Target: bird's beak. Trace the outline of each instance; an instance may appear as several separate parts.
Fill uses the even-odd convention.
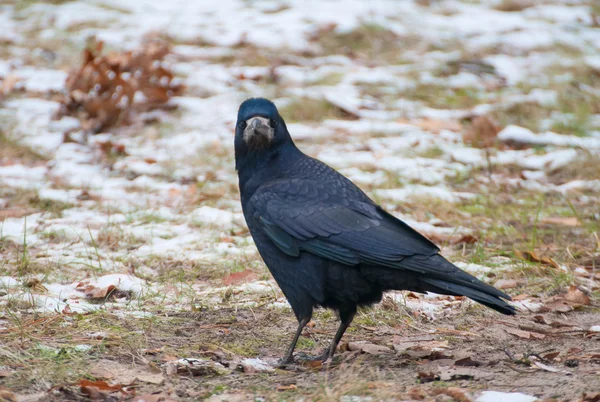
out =
[[[263,147],[267,145],[271,142],[274,136],[274,129],[269,125],[269,120],[263,117],[257,117],[259,116],[250,118],[246,122],[247,126],[243,134],[243,139],[248,145],[253,146]]]

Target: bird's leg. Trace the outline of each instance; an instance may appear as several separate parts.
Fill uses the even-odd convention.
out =
[[[304,358],[303,360],[308,361],[321,361],[325,362],[330,361],[335,353],[337,346],[341,340],[345,332],[353,320],[356,313],[356,309],[353,309],[349,311],[340,312],[340,316],[341,322],[335,335],[331,343],[329,348],[324,350],[323,353],[317,356]]]
[[[298,327],[294,337],[286,353],[279,364],[279,366],[284,366],[292,364],[294,361],[293,354],[295,347],[304,327],[307,325],[311,318],[310,316],[306,317],[299,321]]]
[[[327,354],[324,360],[328,361],[332,359],[335,353],[337,346],[341,340],[345,332],[353,320],[356,313],[356,309],[346,312],[344,314],[340,313],[340,317],[341,321],[340,325],[333,339]]]

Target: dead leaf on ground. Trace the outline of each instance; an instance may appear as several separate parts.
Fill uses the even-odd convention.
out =
[[[429,371],[422,371],[417,373],[417,379],[422,383],[432,382],[435,381],[439,380],[439,375],[433,372]]]
[[[473,360],[471,356],[467,356],[467,357],[462,358],[455,361],[454,363],[456,366],[473,367],[478,367],[484,365],[484,363],[476,360]]]
[[[585,392],[582,394],[582,398],[579,400],[582,402],[600,402],[600,392],[593,392],[587,393],[589,392]]]
[[[225,277],[223,281],[224,285],[228,286],[237,285],[244,283],[250,282],[256,278],[256,274],[252,271],[247,269],[239,272],[232,273],[226,277]]]
[[[82,127],[93,132],[99,132],[107,128],[127,121],[134,106],[142,111],[149,110],[164,105],[171,97],[182,93],[184,87],[176,81],[172,72],[164,67],[162,60],[171,51],[165,42],[149,39],[139,50],[120,53],[112,53],[102,56],[103,42],[99,41],[83,51],[83,66],[69,74],[66,81],[67,95],[62,101],[62,107],[58,117],[68,115],[79,117],[82,122]],[[134,104],[134,97],[142,99]]]
[[[532,339],[530,338],[539,339],[544,339],[546,335],[531,331],[527,331],[515,328],[504,328],[505,332],[523,339]]]
[[[102,288],[96,287],[92,285],[86,283],[80,282],[76,287],[76,289],[83,292],[89,298],[98,299],[102,299],[106,298],[112,294],[117,288],[113,285],[109,285],[108,287]]]
[[[434,390],[434,395],[446,395],[451,397],[454,401],[463,402],[470,402],[474,399],[469,395],[468,390],[456,387],[450,387],[448,388],[439,388]]]
[[[516,250],[515,255],[519,258],[526,261],[535,262],[551,266],[558,269],[560,268],[558,264],[553,260],[551,258],[538,256],[536,252],[530,251],[522,251]]]
[[[577,217],[548,217],[541,220],[541,223],[546,224],[555,224],[569,226],[573,227],[580,226],[581,224],[578,219]]]
[[[519,282],[513,279],[501,279],[497,281],[496,281],[494,285],[496,288],[501,289],[510,289],[518,286]]]
[[[276,390],[281,392],[285,391],[296,390],[297,388],[298,387],[294,384],[291,384],[287,385],[283,385],[277,386]]]
[[[384,346],[371,343],[364,341],[358,341],[354,342],[350,342],[345,345],[349,351],[358,351],[364,353],[375,355],[379,355],[389,353],[391,352],[390,348]]]
[[[118,393],[124,395],[129,395],[130,393],[121,384],[111,385],[104,381],[92,381],[84,379],[80,379],[78,385],[82,393],[89,396],[92,400],[108,400],[111,394]]]
[[[487,116],[477,116],[472,121],[471,125],[466,130],[463,136],[463,140],[465,143],[478,148],[489,148],[495,145],[497,135],[500,131],[500,128],[494,120]]]
[[[591,303],[589,296],[586,295],[580,290],[575,286],[570,286],[567,293],[563,296],[566,301],[583,305],[590,305]]]
[[[1,390],[0,391],[0,401],[5,402],[3,401],[10,402],[17,402],[18,400],[16,394],[8,390],[4,389],[3,389]]]

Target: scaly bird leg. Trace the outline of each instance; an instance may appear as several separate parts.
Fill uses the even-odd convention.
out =
[[[341,322],[335,335],[331,343],[329,348],[324,350],[322,354],[312,357],[307,357],[300,359],[306,361],[319,361],[329,362],[333,357],[335,353],[337,346],[341,340],[345,332],[353,320],[357,310],[353,310],[340,314]]]
[[[311,318],[312,317],[306,317],[300,321],[297,330],[293,339],[286,353],[279,364],[280,367],[283,367],[287,365],[293,364],[294,360],[293,355],[294,350],[304,327],[307,325]]]
[[[341,340],[345,332],[353,320],[356,313],[355,310],[344,315],[340,315],[341,317],[341,322],[339,327],[333,339],[326,357],[327,362],[332,359],[335,353],[337,346]]]

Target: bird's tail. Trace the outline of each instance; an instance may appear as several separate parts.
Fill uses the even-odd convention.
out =
[[[512,315],[516,314],[516,308],[505,301],[511,301],[511,297],[503,292],[481,281],[455,266],[438,254],[433,256],[416,256],[407,258],[402,261],[402,266],[415,271],[424,271],[428,272],[418,276],[422,290],[441,294],[457,296],[465,296],[477,302],[506,315]]]

